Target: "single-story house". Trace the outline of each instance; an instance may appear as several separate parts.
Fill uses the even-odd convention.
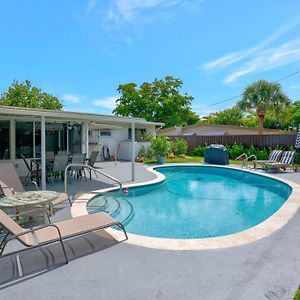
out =
[[[188,136],[192,135],[207,136],[211,136],[234,135],[254,135],[259,134],[259,129],[251,127],[233,126],[229,125],[209,124],[195,124],[195,125],[180,127],[173,127],[162,129],[157,130],[157,135],[170,136]],[[274,129],[264,129],[262,133],[266,135],[269,134],[288,134],[288,132],[286,131]]]
[[[88,157],[92,150],[96,150],[102,153],[104,147],[107,155],[107,148],[110,155],[120,159],[132,161],[132,180],[135,176],[134,166],[135,159],[142,144],[139,138],[143,132],[151,133],[155,136],[157,127],[162,127],[164,123],[149,122],[141,118],[124,117],[109,115],[62,111],[0,106],[0,160],[11,160],[15,165],[20,176],[25,176],[27,171],[24,163],[19,154],[21,154],[28,158],[32,158],[41,157],[42,175],[42,188],[45,189],[46,185],[46,160],[45,155],[46,151],[68,150],[72,153],[86,153]],[[99,159],[104,158],[100,154]]]

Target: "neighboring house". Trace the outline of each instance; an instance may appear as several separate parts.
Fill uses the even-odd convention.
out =
[[[162,129],[157,130],[157,135],[170,136],[188,136],[192,135],[207,136],[211,136],[234,135],[254,135],[259,134],[258,128],[247,127],[235,126],[226,125],[212,124],[198,124],[189,126],[181,127],[174,127]],[[269,134],[273,135],[280,134],[288,134],[289,132],[281,130],[271,129],[264,129],[263,134],[265,135]]]
[[[61,111],[0,106],[0,160],[10,160],[14,162],[20,176],[26,175],[26,169],[24,164],[20,157],[21,154],[28,158],[43,157],[41,154],[47,151],[69,150],[72,153],[86,153],[88,157],[93,150],[98,150],[102,154],[104,145],[108,147],[110,155],[123,159],[134,161],[134,158],[138,153],[141,144],[139,140],[141,133],[146,132],[155,135],[157,127],[165,125],[162,123],[149,122],[140,118],[122,117],[109,115]],[[131,144],[131,135],[133,129],[135,133],[135,143]],[[136,154],[131,155],[134,148]],[[104,157],[100,155],[99,158]]]

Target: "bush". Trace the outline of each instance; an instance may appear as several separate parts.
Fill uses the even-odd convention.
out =
[[[151,149],[152,149],[155,156],[166,156],[167,152],[168,154],[170,144],[168,138],[164,136],[157,136],[156,138],[151,141]]]
[[[230,149],[227,148],[229,155],[230,158],[233,159],[237,158],[239,156],[245,152],[245,149],[243,145],[241,144],[236,144],[236,143],[230,147],[228,148]]]
[[[151,159],[155,156],[152,148],[150,147],[145,147],[144,145],[142,146],[141,147],[139,152],[139,156],[144,157],[144,159],[148,159],[147,160]]]
[[[198,146],[192,149],[192,150],[190,154],[194,156],[204,156],[205,149],[207,148],[207,144],[204,146]]]
[[[186,141],[186,140],[180,138],[176,138],[172,143],[171,141],[170,147],[170,151],[174,153],[177,156],[181,155],[185,155],[187,153],[188,145]]]

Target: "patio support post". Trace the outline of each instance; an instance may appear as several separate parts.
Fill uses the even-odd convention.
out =
[[[61,151],[61,131],[59,128],[58,133],[58,147]]]
[[[89,157],[89,125],[88,123],[84,124],[86,125],[85,132],[85,139],[86,147],[85,145],[86,151],[86,156]]]
[[[42,116],[41,119],[41,184],[42,190],[46,190],[46,150],[46,135],[45,120],[45,116]]]
[[[36,158],[36,140],[35,135],[36,125],[34,120],[33,123],[33,158]]]
[[[16,123],[15,119],[11,119],[10,122],[10,126],[9,145],[10,158],[11,160],[15,160],[16,158]]]
[[[131,178],[133,182],[135,179],[135,124],[136,123],[132,122],[131,127],[131,156],[132,154],[131,161]]]
[[[67,125],[67,133],[66,131],[67,139],[67,143],[66,148],[68,152],[69,150],[69,130]]]

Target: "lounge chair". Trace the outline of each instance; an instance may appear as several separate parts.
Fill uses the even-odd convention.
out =
[[[34,248],[39,247],[53,243],[58,242],[61,244],[65,259],[65,263],[68,264],[68,259],[63,241],[64,240],[85,234],[91,232],[103,229],[116,225],[122,230],[125,236],[125,240],[127,240],[128,236],[122,223],[114,219],[105,213],[101,212],[88,215],[81,216],[51,224],[44,225],[29,229],[24,229],[11,218],[6,213],[0,209],[0,222],[7,232],[0,244],[0,258],[6,256],[19,253],[28,249],[29,248]],[[5,248],[8,242],[14,239],[16,239],[27,247],[14,252],[3,254]],[[8,236],[10,232],[12,235]]]
[[[265,164],[266,170],[267,172],[270,168],[279,170],[280,169],[287,170],[285,169],[293,167],[294,160],[296,155],[296,152],[294,151],[284,151],[279,162],[273,162]]]
[[[254,165],[254,169],[256,169],[257,165],[266,165],[266,164],[275,162],[279,162],[282,156],[283,152],[283,150],[273,150],[270,154],[268,160],[254,160],[252,161]]]
[[[24,188],[20,179],[14,166],[11,162],[1,162],[0,165],[0,186],[3,192],[4,197],[5,196],[9,196],[17,192],[18,193],[26,192],[25,188]],[[58,193],[58,197],[54,200],[53,199],[52,204],[55,206],[64,202],[68,200],[71,206],[72,204],[71,200],[69,197],[66,193]],[[3,186],[4,182],[5,186]],[[37,184],[36,187],[38,189]],[[2,181],[2,185],[1,184]]]

